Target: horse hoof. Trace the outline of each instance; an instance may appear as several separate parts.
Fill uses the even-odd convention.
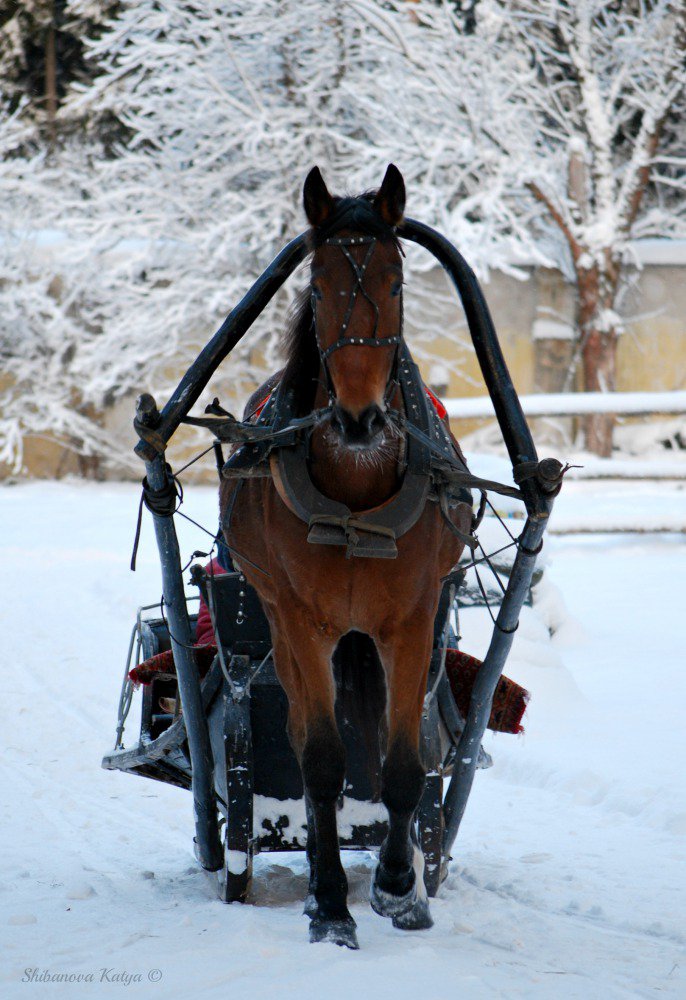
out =
[[[314,916],[310,924],[309,937],[311,943],[327,942],[354,950],[359,949],[356,933],[356,924],[352,917],[341,919],[326,919]]]
[[[409,910],[393,917],[392,922],[394,927],[404,930],[422,930],[431,928],[433,925],[433,921],[427,900],[417,899]]]
[[[417,886],[415,880],[410,889],[404,895],[398,896],[380,888],[375,875],[371,883],[370,896],[371,907],[380,916],[395,918],[411,910],[417,898]]]
[[[318,906],[314,894],[310,892],[307,896],[304,905],[303,912],[307,917],[312,918],[316,917]]]

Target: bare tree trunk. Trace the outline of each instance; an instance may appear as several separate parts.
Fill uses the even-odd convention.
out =
[[[617,329],[608,319],[615,313],[613,309],[619,274],[608,253],[607,260],[612,266],[606,272],[597,267],[577,270],[577,281],[579,297],[579,314],[580,344],[584,392],[610,392],[616,390],[616,359]],[[587,450],[602,457],[610,457],[612,453],[613,434],[616,418],[614,414],[591,414],[583,418],[584,444]]]
[[[56,134],[57,92],[57,69],[56,46],[55,15],[53,7],[52,20],[47,30],[45,54],[45,98],[48,126],[49,141],[54,145]]]
[[[584,392],[613,391],[616,385],[616,331],[604,331],[592,330],[585,331],[582,351]],[[614,414],[591,414],[583,418],[585,446],[587,450],[602,457],[610,457],[612,453],[613,433],[616,419]]]

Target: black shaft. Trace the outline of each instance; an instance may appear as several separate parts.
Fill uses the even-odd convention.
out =
[[[539,547],[547,522],[547,517],[534,518],[528,517],[524,528],[508,584],[485,659],[479,669],[472,692],[465,725],[457,749],[452,777],[444,802],[445,831],[444,836],[444,856],[448,856],[457,835],[471,789],[478,762],[481,743],[489,721],[494,694],[513,640],[522,607],[530,586]],[[548,498],[549,508],[553,502]]]
[[[520,483],[528,517],[487,656],[478,673],[456,759],[454,775],[445,800],[446,829],[443,846],[447,855],[459,828],[474,777],[481,742],[488,722],[493,698],[531,580],[536,558],[535,553],[544,532],[551,507],[555,483],[546,475],[545,463],[538,465],[538,473]],[[537,462],[535,446],[510,376],[483,293],[471,269],[457,249],[439,233],[423,224],[407,218],[398,231],[399,236],[424,246],[448,272],[460,296],[481,370],[504,438],[513,467]],[[198,843],[204,867],[213,868],[221,866],[207,721],[202,711],[199,683],[192,653],[183,646],[191,641],[177,541],[172,518],[154,517],[163,570],[164,589],[170,624],[178,640],[173,646],[191,751]],[[159,417],[140,421],[156,431],[156,441],[167,443],[216,370],[309,251],[309,233],[305,233],[292,240],[261,275],[188,370]],[[162,458],[156,455],[154,444],[141,439],[135,451],[147,460],[148,481],[153,490],[164,486],[166,475]]]
[[[441,264],[451,277],[460,297],[479,364],[502,432],[512,465],[537,460],[535,446],[502,352],[491,316],[481,288],[472,270],[457,249],[444,237],[430,227],[411,219],[406,219],[398,230],[398,235],[424,246]],[[540,508],[536,491],[528,481],[521,487],[529,514]]]
[[[536,460],[535,447],[501,350],[489,310],[475,275],[463,257],[447,239],[430,227],[411,219],[406,219],[398,230],[398,235],[424,246],[448,272],[460,296],[477,356],[513,465]],[[186,373],[162,411],[156,431],[166,443],[195,403],[217,368],[245,334],[280,287],[304,259],[309,251],[309,233],[305,232],[289,242],[253,285],[198,356]],[[136,452],[145,459],[152,459],[155,452],[150,444],[141,439],[136,447]],[[522,487],[530,514],[532,505],[538,507],[536,493],[527,482]]]
[[[520,484],[528,515],[506,592],[499,612],[486,658],[479,670],[472,693],[465,726],[458,745],[452,778],[444,802],[444,856],[448,856],[458,831],[467,804],[479,758],[481,743],[489,721],[494,694],[513,640],[522,607],[530,587],[538,550],[552,507],[554,489],[541,475],[540,471]],[[535,446],[501,349],[487,303],[474,273],[457,249],[438,232],[421,223],[407,218],[397,233],[423,246],[436,257],[450,276],[460,296],[479,363],[513,467],[521,464],[538,462]]]
[[[178,542],[173,517],[165,517],[152,513],[161,564],[165,610],[170,628],[170,635],[191,759],[196,837],[200,865],[207,870],[216,871],[223,866],[223,852],[219,838],[218,817],[213,780],[213,764],[207,720],[203,710],[199,677],[192,647],[193,640],[187,610]],[[154,490],[163,489],[168,479],[163,458],[159,456],[146,464],[146,473],[149,486]]]

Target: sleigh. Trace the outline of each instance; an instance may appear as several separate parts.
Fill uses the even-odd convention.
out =
[[[174,522],[176,491],[173,476],[165,461],[165,448],[216,370],[309,250],[305,233],[288,244],[233,311],[196,360],[161,413],[149,394],[138,399],[135,426],[140,437],[137,452],[145,462],[144,500],[154,522],[162,569],[164,604],[140,611],[132,636],[121,699],[115,749],[104,757],[102,766],[170,783],[193,792],[196,856],[204,869],[218,873],[219,895],[225,902],[247,898],[254,855],[261,851],[301,850],[306,846],[307,822],[301,774],[287,738],[287,702],[274,671],[269,627],[258,598],[238,572],[213,577],[200,566],[193,567],[192,583],[211,611],[218,651],[203,679],[195,663],[193,598],[187,598]],[[459,567],[445,580],[434,627],[434,641],[421,725],[422,756],[428,777],[415,820],[415,835],[424,855],[426,888],[434,896],[444,876],[477,768],[489,762],[481,744],[523,604],[529,597],[536,559],[564,470],[555,459],[539,461],[479,285],[464,259],[444,237],[418,222],[405,220],[397,235],[423,245],[441,262],[459,292],[482,371],[511,460],[516,488],[503,488],[522,502],[526,515],[501,598],[487,655],[478,668],[467,705],[460,712],[447,671],[457,626],[464,570]],[[364,851],[381,845],[387,821],[369,773],[364,741],[341,696],[337,704],[337,722],[346,747],[347,770],[337,823],[342,847]],[[176,676],[153,681],[143,689],[139,741],[130,749],[123,745],[124,724],[135,693],[128,673],[134,665],[166,649],[172,649]],[[491,484],[474,476],[468,481],[484,495]],[[298,426],[293,422],[285,428],[297,440]],[[470,593],[464,603],[479,603],[479,594]]]
[[[286,734],[287,702],[274,670],[269,627],[256,594],[237,572],[214,577],[196,563],[190,576],[210,608],[218,642],[216,657],[201,684],[202,705],[209,732],[213,769],[213,783],[223,836],[224,856],[218,884],[222,901],[244,900],[249,890],[253,857],[259,852],[303,850],[306,846],[307,822],[301,773]],[[178,683],[166,674],[143,687],[139,741],[133,749],[124,748],[124,729],[135,688],[130,676],[136,665],[172,648],[169,627],[160,604],[141,609],[136,617],[126,662],[115,749],[102,760],[105,768],[125,771],[188,789],[192,788],[193,771],[185,722],[178,708]],[[445,585],[435,625],[435,640],[422,725],[422,743],[428,770],[426,787],[417,817],[417,832],[426,862],[425,881],[429,895],[434,895],[447,871],[443,840],[447,817],[444,784],[453,780],[454,763],[464,722],[449,681],[450,658],[457,652],[458,601],[459,579]],[[379,848],[387,832],[386,816],[367,768],[366,749],[355,719],[347,717],[343,697],[337,705],[337,721],[345,742],[347,766],[345,792],[339,804],[340,845],[352,851]],[[509,681],[508,700],[517,702],[507,721],[494,717],[491,728],[516,732],[525,702],[525,693]],[[195,630],[197,597],[188,599],[191,634]],[[479,767],[489,767],[491,757],[480,747]],[[466,597],[469,607],[482,602],[476,592]],[[162,711],[159,704],[175,706],[175,711]]]

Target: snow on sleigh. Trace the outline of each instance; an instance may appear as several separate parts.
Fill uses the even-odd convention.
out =
[[[104,757],[103,766],[174,784],[193,791],[196,856],[204,869],[217,872],[221,900],[246,900],[255,853],[306,848],[308,825],[301,773],[286,733],[288,702],[274,671],[269,625],[257,595],[240,572],[214,573],[196,564],[190,573],[197,595],[187,596],[174,523],[178,484],[165,458],[166,446],[182,421],[214,427],[219,470],[228,475],[221,448],[226,443],[257,448],[278,438],[285,453],[307,429],[296,418],[275,430],[267,411],[260,427],[241,423],[213,404],[204,420],[188,415],[214,372],[311,248],[305,233],[286,246],[230,315],[193,364],[161,413],[150,395],[139,397],[135,425],[140,438],[136,451],[145,462],[144,500],[154,522],[162,569],[163,603],[140,610],[132,635],[121,698],[115,749]],[[531,583],[548,518],[564,472],[558,460],[539,460],[506,366],[481,289],[464,259],[443,236],[408,218],[397,229],[397,236],[421,244],[441,262],[459,292],[481,368],[511,458],[515,488],[460,471],[455,480],[482,497],[473,525],[481,523],[492,491],[517,500],[525,510],[521,533],[505,541],[514,557],[504,568],[474,547],[445,579],[434,624],[434,638],[421,722],[421,753],[427,781],[414,819],[413,838],[424,854],[426,891],[433,897],[443,880],[477,768],[490,763],[481,745],[486,727],[517,733],[527,693],[501,675],[524,602],[530,598]],[[342,648],[366,656],[365,638],[353,632],[343,638],[333,660],[338,686],[336,717],[347,755],[344,790],[337,805],[340,846],[361,851],[381,846],[387,831],[387,812],[378,800],[367,742],[349,701],[339,670]],[[457,649],[459,606],[492,602],[493,594],[483,582],[461,589],[467,572],[487,563],[499,588],[492,639],[482,664]],[[139,741],[132,748],[123,745],[124,725],[135,693],[130,671],[165,652],[167,668],[143,687]],[[437,451],[441,429],[421,391],[425,423],[410,428],[421,446]],[[217,648],[195,647],[198,598],[210,613]],[[408,374],[405,407],[417,409],[412,383]],[[410,371],[409,355],[400,354],[403,371]],[[376,540],[386,546],[388,531]]]

